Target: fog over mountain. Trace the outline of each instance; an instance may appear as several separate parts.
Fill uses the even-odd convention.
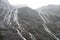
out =
[[[59,17],[60,13],[60,8],[59,10],[60,6],[58,5],[50,5],[40,8],[36,9],[32,9],[27,6],[21,7],[23,6],[19,7],[21,6],[14,6],[10,5],[8,1],[6,0],[0,0],[0,40],[60,40],[60,15]]]

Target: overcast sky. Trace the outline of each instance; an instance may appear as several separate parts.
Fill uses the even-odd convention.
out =
[[[51,4],[60,5],[60,0],[8,0],[11,5],[28,5],[30,7],[34,9],[44,6]]]

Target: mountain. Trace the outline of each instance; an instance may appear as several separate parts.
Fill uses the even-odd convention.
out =
[[[60,8],[59,10],[60,6],[60,5],[50,5],[40,8],[38,8],[38,11],[44,13],[42,14],[46,15],[47,18],[51,20],[49,21],[52,22],[50,21],[55,22],[56,22],[60,20],[59,18],[60,16],[59,17],[60,13]],[[49,15],[49,18],[48,17]],[[53,17],[52,18],[52,16],[53,16]],[[53,18],[54,17],[56,18]]]
[[[28,7],[28,6],[27,7],[25,6],[25,7],[20,7],[20,6],[13,6],[9,4],[9,2],[7,0],[0,0],[0,40],[59,40],[59,37],[58,37],[59,35],[56,35],[56,33],[55,34],[53,34],[54,32],[57,32],[55,31],[55,28],[57,28],[56,30],[58,30],[59,31],[58,28],[59,28],[59,25],[58,28],[57,28],[57,26],[54,25],[54,23],[52,23],[53,20],[52,20],[52,17],[51,20],[50,20],[50,18],[48,18],[50,21],[46,20],[47,17],[45,16],[45,14],[43,13],[43,14],[39,14],[40,13],[40,9],[39,9],[37,11]],[[49,15],[52,15],[53,16],[52,14],[49,14]],[[51,30],[53,33],[51,33]],[[47,26],[49,26],[49,28]],[[52,29],[50,27],[52,27]],[[49,29],[51,29],[50,31]],[[49,7],[51,7],[49,6]],[[51,26],[51,25],[53,25]],[[54,30],[52,31],[52,30]],[[43,8],[44,8],[44,7]],[[54,8],[55,9],[55,8]],[[42,10],[42,9],[41,10]],[[45,12],[45,11],[44,12]],[[48,13],[47,13],[48,14]],[[48,15],[47,15],[48,16]],[[50,16],[49,16],[50,17]],[[55,17],[55,16],[54,16]],[[51,21],[51,22],[50,21]],[[50,25],[50,26],[49,26]],[[53,26],[53,27],[52,27]],[[54,32],[53,32],[54,31]]]
[[[60,8],[59,10],[60,6],[60,5],[47,5],[49,6],[44,6],[40,8],[39,7],[36,11],[40,14],[40,17],[41,15],[44,20],[43,21],[45,20],[46,23],[45,24],[50,30],[54,35],[60,39]]]
[[[1,4],[0,4],[0,40],[38,40],[38,39],[41,39],[38,37],[37,32],[36,32],[38,30],[38,28],[41,25],[42,28],[42,25],[41,25],[42,24],[42,21],[38,15],[38,13],[36,11],[28,7],[23,7],[23,8],[16,8],[12,6],[7,2],[7,0],[5,1],[4,0],[0,0]],[[38,38],[36,38],[37,36]],[[7,2],[7,3],[6,3]],[[37,27],[37,28],[36,27]],[[41,29],[42,30],[42,29]],[[36,30],[36,31],[35,30]]]

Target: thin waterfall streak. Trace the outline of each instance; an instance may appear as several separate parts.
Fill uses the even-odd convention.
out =
[[[44,18],[40,15],[40,12],[39,15],[42,19],[44,22],[43,26],[45,30],[46,30],[48,34],[53,36],[56,40],[58,40],[60,39],[56,37],[49,29],[45,24],[46,23],[47,23]],[[42,13],[42,15],[43,15],[43,14]],[[45,16],[44,15],[44,17],[45,17]]]
[[[24,39],[22,40],[26,40],[19,31],[20,30],[16,29],[18,33],[21,37],[22,38]]]
[[[12,10],[10,12],[9,10],[6,16],[5,15],[4,21],[8,22],[6,23],[10,25],[10,23],[9,23],[11,20],[11,18],[14,19],[12,20],[18,24],[18,27],[17,28],[13,27],[12,28],[16,29],[20,37],[24,40],[26,40],[22,35],[18,28],[20,28],[20,26],[22,26],[18,23],[17,14],[17,9],[16,11]],[[11,13],[14,11],[16,13]],[[13,16],[13,18],[11,17]],[[20,29],[20,30],[21,30],[22,29]]]
[[[20,31],[18,31],[20,30],[14,27],[12,27],[14,30],[15,28],[21,38],[24,40],[26,40],[22,35]]]
[[[4,18],[4,21],[7,21],[7,24],[10,20],[11,15],[8,14],[10,14],[10,10],[8,10],[8,11]]]
[[[43,13],[44,18],[47,20],[48,24],[49,22],[49,21],[44,15]]]
[[[49,31],[49,30],[45,24],[43,24],[43,25],[45,29],[48,33],[51,33],[51,31]]]
[[[4,20],[5,21],[9,22],[8,21],[8,13],[11,11],[7,11],[9,12],[5,15]]]
[[[15,21],[19,20],[16,18],[18,18],[17,14],[17,10],[16,8],[14,15],[14,21]]]
[[[42,19],[44,22],[45,23],[46,23],[45,19],[40,15],[40,12],[39,15]]]
[[[57,39],[58,40],[60,39],[56,37],[49,29],[45,24],[43,24],[44,28],[49,34],[50,35]]]
[[[30,35],[32,40],[35,40],[34,36],[29,32],[29,36]]]
[[[49,24],[49,21],[42,12],[41,13],[43,16],[47,21]]]
[[[8,24],[10,24],[10,21],[12,13],[13,10],[10,10],[12,11],[8,13]]]
[[[12,14],[11,12],[9,16],[8,14],[8,22],[10,22],[10,19]]]
[[[31,37],[32,39],[32,35],[33,34],[29,33]]]
[[[16,9],[14,13],[14,19],[13,17],[14,21],[15,22],[19,25],[18,26],[17,28],[16,29],[19,35],[20,35],[23,40],[26,40],[22,35],[19,30],[20,28],[20,30],[21,30],[20,26],[21,26],[18,21],[17,10],[19,9]],[[18,28],[19,28],[19,29],[18,29],[17,29]]]

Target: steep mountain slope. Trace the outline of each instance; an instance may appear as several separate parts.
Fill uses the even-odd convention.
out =
[[[60,11],[59,7],[60,9],[60,5],[47,5],[49,6],[45,6],[41,8],[36,9],[39,11],[37,11],[44,19],[46,23],[45,22],[46,25],[51,31],[54,35],[60,39]]]
[[[48,18],[48,16],[51,21],[49,22],[53,21],[51,22],[56,22],[60,20],[59,18],[60,16],[60,8],[59,10],[60,6],[58,5],[50,5],[40,8],[38,8],[38,11],[45,15],[46,15],[47,19]],[[54,17],[56,18],[53,18]]]
[[[49,31],[48,33],[44,27],[46,25],[42,25],[45,23],[44,22],[38,12],[35,11],[35,10],[28,7],[24,7],[20,8],[19,7],[17,8],[10,5],[7,0],[0,0],[0,4],[1,2],[0,7],[0,40],[56,40],[56,37],[53,35],[49,35]]]

